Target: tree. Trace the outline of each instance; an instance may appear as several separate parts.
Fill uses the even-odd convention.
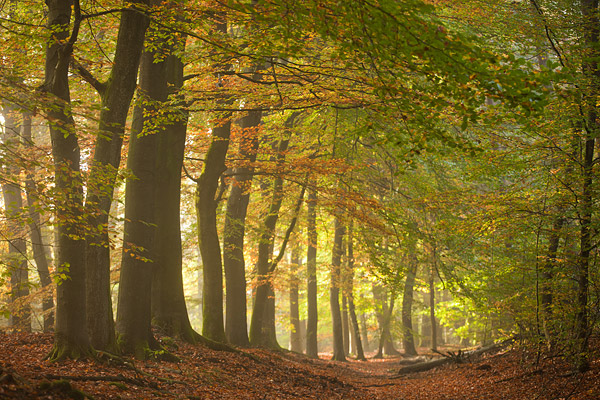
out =
[[[358,322],[354,302],[353,288],[354,274],[354,263],[353,224],[351,220],[348,229],[347,258],[348,279],[347,282],[347,288],[345,285],[346,296],[348,303],[348,310],[352,327],[353,336],[352,337],[356,347],[356,355],[358,360],[366,361],[363,349],[359,325]]]
[[[166,72],[164,76],[169,93],[169,110],[164,118],[169,122],[165,124],[164,129],[157,133],[157,143],[158,151],[156,163],[157,186],[155,203],[156,211],[156,227],[154,268],[152,286],[152,311],[153,323],[160,328],[166,335],[179,337],[189,342],[196,342],[200,338],[190,325],[184,294],[182,271],[182,245],[180,219],[181,179],[185,148],[188,114],[183,102],[183,74],[184,66],[180,56],[173,52],[166,57]],[[185,36],[176,36],[175,49],[181,51],[185,44]]]
[[[303,352],[303,346],[301,333],[299,303],[300,303],[299,292],[299,283],[300,279],[298,277],[301,265],[300,254],[300,247],[295,236],[290,260],[289,283],[290,330],[290,350],[294,352],[301,353]]]
[[[414,342],[414,334],[412,322],[412,309],[414,288],[418,264],[415,255],[410,256],[406,276],[404,287],[402,303],[402,309],[401,313],[402,317],[403,337],[404,354],[408,356],[413,356],[417,355]]]
[[[144,359],[151,355],[149,351],[159,348],[151,330],[151,299],[153,267],[156,252],[155,243],[156,233],[155,212],[157,174],[156,169],[158,131],[165,128],[161,125],[154,129],[157,116],[167,99],[168,93],[166,75],[167,61],[155,50],[147,49],[143,52],[140,67],[139,98],[136,103],[133,114],[132,130],[126,167],[131,171],[132,176],[127,179],[125,195],[125,217],[123,245],[116,326],[119,346],[123,352],[135,355],[136,358]],[[162,40],[159,36],[153,40]]]
[[[84,79],[88,81],[98,92],[101,98],[101,109],[99,123],[99,128],[94,147],[94,156],[89,175],[85,205],[88,215],[88,225],[94,228],[86,238],[86,264],[87,320],[88,332],[92,344],[97,350],[116,351],[115,335],[110,288],[110,244],[108,228],[109,216],[115,184],[121,159],[121,152],[126,120],[136,85],[139,62],[143,47],[145,33],[148,25],[148,19],[143,10],[149,3],[145,0],[127,3],[130,8],[122,11],[113,63],[110,75],[106,82],[100,82],[80,64],[76,63],[76,67]]]
[[[333,360],[340,361],[346,361],[344,350],[343,341],[342,322],[339,301],[341,278],[341,264],[343,237],[345,233],[345,228],[343,224],[340,220],[340,216],[336,214],[334,222],[334,243],[332,253],[332,257],[330,277],[330,287],[329,289],[333,331]]]
[[[10,230],[14,236],[8,238],[9,246],[8,263],[10,274],[11,298],[13,305],[11,316],[11,324],[14,329],[31,332],[31,312],[28,304],[19,304],[19,301],[29,295],[28,267],[27,262],[25,232],[20,227],[19,217],[23,210],[23,195],[21,187],[20,168],[16,165],[8,165],[4,168],[9,179],[2,184],[3,199]],[[2,110],[5,122],[2,140],[10,152],[17,152],[20,144],[21,127],[19,111],[15,108],[5,105]]]
[[[49,262],[46,249],[41,229],[40,202],[36,189],[34,180],[34,176],[37,169],[35,166],[31,166],[28,170],[25,181],[25,189],[28,208],[28,214],[29,226],[32,250],[42,289],[45,293],[42,301],[43,323],[43,328],[44,332],[48,332],[54,329],[54,301],[51,293],[47,293],[52,285],[52,281],[49,269]],[[32,115],[28,112],[23,112],[23,119],[22,140],[25,147],[31,151],[34,146],[32,138]]]
[[[58,247],[57,270],[61,279],[57,288],[56,322],[55,326],[54,345],[49,356],[50,360],[59,360],[65,358],[77,358],[89,356],[93,353],[87,333],[86,324],[86,311],[79,306],[86,303],[85,281],[85,251],[82,219],[83,199],[82,180],[80,174],[80,150],[70,107],[70,96],[68,72],[74,45],[77,39],[82,19],[79,0],[49,0],[47,4],[48,8],[48,28],[51,33],[47,42],[45,72],[45,80],[41,90],[48,94],[48,105],[47,114],[52,144],[52,152],[54,160],[56,196],[57,243]],[[74,14],[71,28],[71,10]]]
[[[247,327],[246,294],[246,285],[244,251],[245,222],[249,201],[254,169],[252,165],[256,160],[259,143],[257,132],[262,116],[260,111],[251,111],[240,120],[241,136],[239,147],[240,158],[249,165],[242,165],[234,169],[234,174],[230,186],[230,193],[227,201],[227,205],[224,228],[223,251],[223,259],[226,282],[226,323],[225,328],[228,341],[233,344],[241,346],[249,346]]]
[[[308,237],[307,258],[307,322],[306,345],[306,354],[312,357],[318,357],[317,327],[318,323],[317,290],[317,243],[318,235],[316,223],[317,193],[313,190],[309,190],[307,204],[307,233]]]

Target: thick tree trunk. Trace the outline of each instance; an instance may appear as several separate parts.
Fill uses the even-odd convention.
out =
[[[346,361],[344,350],[342,320],[339,301],[341,281],[341,262],[343,242],[343,238],[345,231],[345,227],[336,214],[335,219],[334,242],[332,252],[332,261],[330,277],[330,306],[332,318],[333,344],[333,360],[340,361]]]
[[[7,164],[5,168],[5,179],[3,179],[2,187],[4,206],[8,220],[8,231],[12,234],[8,237],[9,249],[8,267],[10,275],[11,301],[11,327],[16,330],[31,332],[31,312],[29,304],[20,304],[19,299],[29,295],[29,289],[25,233],[21,227],[19,219],[20,215],[23,211],[23,196],[20,179],[20,167],[14,164]],[[12,151],[18,154],[20,143],[21,128],[20,113],[15,107],[4,106],[2,112],[4,119],[4,133],[2,139],[5,146]]]
[[[165,335],[177,337],[192,343],[197,341],[199,334],[194,331],[189,320],[183,287],[182,246],[180,220],[181,177],[183,164],[188,116],[182,105],[171,113],[167,119],[172,122],[157,134],[158,150],[156,165],[157,182],[156,201],[156,228],[154,270],[152,286],[152,311],[153,323],[160,328]],[[166,74],[164,78],[170,89],[171,100],[181,99],[180,92],[183,86],[183,64],[180,58],[172,54],[166,58]],[[178,37],[177,40],[184,41],[186,37]],[[154,79],[161,79],[155,75]]]
[[[582,372],[589,369],[588,341],[590,332],[588,301],[590,254],[593,246],[592,239],[592,224],[594,200],[593,187],[595,141],[599,131],[598,124],[598,111],[597,98],[600,93],[600,71],[598,66],[600,34],[600,21],[598,15],[598,0],[581,0],[581,7],[583,19],[583,36],[585,53],[583,57],[583,71],[587,89],[584,93],[585,138],[583,159],[581,164],[583,181],[580,211],[580,254],[575,277],[577,284],[577,290],[576,299],[577,305],[575,331],[577,346],[575,350],[577,355],[577,369]]]
[[[99,89],[102,101],[99,125],[99,133],[96,139],[94,157],[90,170],[87,195],[85,203],[88,214],[88,225],[94,229],[87,239],[86,254],[87,327],[91,342],[95,349],[113,351],[116,347],[111,295],[110,268],[110,248],[108,227],[110,210],[118,170],[120,164],[125,122],[136,85],[139,62],[143,46],[145,32],[148,25],[148,18],[142,13],[134,11],[123,11],[119,28],[116,50],[110,77],[106,84],[100,85]],[[137,4],[147,5],[149,1],[138,1]]]
[[[240,144],[240,157],[250,165],[234,169],[235,175],[232,181],[228,200],[224,230],[223,258],[226,282],[226,321],[225,330],[228,341],[233,344],[240,346],[249,346],[247,327],[246,291],[245,264],[243,248],[245,232],[245,220],[249,201],[254,169],[251,165],[255,162],[259,143],[257,130],[261,120],[262,113],[258,111],[253,111],[239,121],[242,132],[242,140]]]
[[[318,357],[317,327],[318,323],[317,284],[316,272],[317,262],[316,258],[317,254],[317,239],[316,218],[317,196],[315,190],[309,190],[307,206],[307,229],[308,233],[307,266],[307,319],[306,342],[306,354],[311,357]]]
[[[416,259],[413,255],[409,261],[403,293],[402,310],[403,341],[404,353],[407,356],[413,356],[418,355],[415,346],[412,319],[413,291],[416,279],[417,265]]]
[[[75,125],[70,109],[69,64],[81,20],[79,0],[48,0],[48,26],[51,33],[47,43],[44,88],[51,96],[52,105],[48,108],[48,118],[55,169],[55,186],[57,197],[56,217],[57,225],[56,231],[58,252],[57,259],[57,272],[66,276],[57,287],[57,298],[54,345],[49,356],[51,360],[86,357],[93,353],[86,330],[86,310],[80,306],[86,304],[85,275],[85,249],[82,228],[83,191],[80,173],[80,150],[75,130]],[[72,8],[75,14],[72,35],[69,37]]]
[[[153,269],[153,262],[155,258],[155,206],[157,174],[155,166],[157,154],[157,139],[159,132],[148,128],[154,126],[157,121],[147,118],[156,113],[161,103],[167,100],[167,89],[166,80],[158,78],[166,75],[166,61],[155,62],[155,54],[151,51],[143,51],[140,69],[140,104],[134,108],[131,137],[127,162],[127,167],[134,176],[126,181],[125,204],[125,221],[116,328],[119,336],[118,340],[122,351],[141,359],[148,358],[149,350],[158,348],[151,330],[151,296]]]
[[[34,177],[35,169],[27,172],[25,183],[25,187],[28,209],[30,236],[32,247],[33,255],[40,281],[41,286],[44,293],[42,301],[43,323],[43,328],[44,332],[49,332],[53,330],[54,326],[54,303],[52,293],[49,289],[52,282],[49,270],[49,263],[46,249],[41,230],[41,216],[38,210],[39,204]],[[27,148],[32,148],[34,144],[32,138],[32,115],[26,111],[23,115],[23,124],[22,137],[24,144]]]

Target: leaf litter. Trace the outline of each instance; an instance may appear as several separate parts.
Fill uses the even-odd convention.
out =
[[[526,347],[515,347],[479,357],[463,363],[445,365],[429,371],[402,375],[398,373],[402,365],[402,357],[395,357],[378,360],[338,362],[323,358],[316,360],[292,352],[277,352],[260,349],[243,349],[241,353],[219,352],[202,346],[178,342],[173,354],[180,358],[181,362],[143,361],[121,358],[126,362],[84,360],[53,363],[43,360],[52,347],[52,335],[36,333],[0,333],[0,399],[234,399],[258,399],[262,400],[301,399],[460,400],[600,400],[600,361],[596,354],[591,363],[590,371],[582,374],[572,373],[568,362],[561,358]]]

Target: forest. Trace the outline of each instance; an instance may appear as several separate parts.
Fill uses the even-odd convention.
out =
[[[600,399],[600,265],[598,244],[600,237],[600,12],[598,0],[105,0],[2,0],[0,12],[0,398],[247,399],[322,398],[369,399]]]

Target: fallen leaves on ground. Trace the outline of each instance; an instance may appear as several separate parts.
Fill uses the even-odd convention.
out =
[[[317,360],[289,352],[275,352],[259,349],[245,349],[240,353],[219,352],[197,345],[178,343],[178,348],[172,352],[180,358],[181,362],[141,361],[126,359],[126,363],[110,361],[69,361],[54,363],[43,360],[52,346],[52,336],[47,334],[1,333],[0,338],[0,399],[199,399],[314,399],[475,400],[548,399],[591,400],[600,398],[600,363],[597,358],[592,361],[590,371],[583,374],[572,374],[568,363],[561,358],[538,353],[527,348],[506,350],[477,358],[465,363],[447,365],[430,371],[400,376],[401,357],[380,360],[337,362],[321,359]]]

